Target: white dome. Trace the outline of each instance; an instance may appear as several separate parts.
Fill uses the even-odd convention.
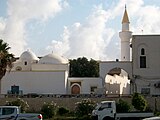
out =
[[[24,52],[23,52],[20,57],[20,60],[32,60],[30,61],[35,60],[39,60],[39,59],[32,51],[28,50]]]
[[[68,62],[68,60],[64,58],[63,57],[56,54],[52,54],[54,53],[50,54],[49,54],[45,56],[39,60],[39,63],[44,64],[67,64]]]

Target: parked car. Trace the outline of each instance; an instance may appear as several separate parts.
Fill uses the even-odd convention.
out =
[[[20,110],[18,106],[0,106],[0,120],[42,120],[42,115],[38,113],[20,113]]]

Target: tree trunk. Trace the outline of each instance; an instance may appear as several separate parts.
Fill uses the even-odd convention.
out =
[[[2,79],[5,74],[3,70],[0,70],[0,95],[1,93],[1,85]]]
[[[1,83],[3,76],[1,78],[1,74],[0,77],[0,95],[1,93]]]

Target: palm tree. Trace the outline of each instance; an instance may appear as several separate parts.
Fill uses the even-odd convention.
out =
[[[1,38],[0,41],[0,94],[1,92],[1,81],[6,72],[6,71],[10,71],[13,65],[12,66],[14,55],[9,53],[9,50],[10,48],[7,43],[5,43]]]

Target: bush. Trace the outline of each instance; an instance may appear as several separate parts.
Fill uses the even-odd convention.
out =
[[[22,113],[26,112],[29,107],[28,103],[22,99],[20,98],[16,99],[18,100],[12,101],[6,101],[6,105],[9,106],[19,106],[20,108]]]
[[[147,106],[147,102],[143,96],[138,93],[134,93],[132,100],[132,105],[133,105],[135,109],[142,111],[145,111]]]
[[[91,116],[87,115],[83,115],[83,116],[76,118],[76,120],[92,120],[93,118]]]
[[[120,98],[117,104],[116,102],[116,111],[119,113],[123,113],[132,111],[131,110],[131,105],[125,101],[121,99]]]
[[[95,106],[95,103],[89,99],[84,99],[80,102],[77,102],[76,105],[76,109],[75,110],[76,116],[81,117],[87,115],[87,116],[90,115]]]
[[[67,108],[63,107],[59,107],[57,112],[59,116],[60,115],[63,116],[64,115],[70,112],[69,111]]]
[[[47,118],[51,118],[55,115],[56,111],[56,105],[53,101],[50,103],[44,103],[44,104],[41,109],[41,114],[42,114],[44,119]]]
[[[153,112],[153,110],[149,107],[151,106],[147,106],[145,110],[147,112]]]
[[[160,112],[155,112],[155,116],[160,116]]]

